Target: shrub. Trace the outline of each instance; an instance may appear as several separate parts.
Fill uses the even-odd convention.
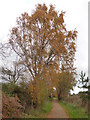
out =
[[[10,97],[14,97],[15,96],[14,91],[19,87],[17,85],[11,82],[9,83],[2,83],[2,91]]]
[[[28,91],[27,84],[24,82],[22,82],[18,85],[19,84],[15,84],[11,82],[9,83],[3,83],[2,85],[2,89],[5,94],[9,97],[15,97],[17,95],[20,100],[21,105],[24,106],[25,110],[26,110],[28,106],[31,106],[31,95]]]
[[[4,92],[2,92],[2,117],[5,118],[20,118],[20,116],[21,112],[25,109],[24,108],[20,103],[20,101],[18,97],[17,96],[13,97],[6,96]]]

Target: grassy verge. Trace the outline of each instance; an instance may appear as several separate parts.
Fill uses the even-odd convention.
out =
[[[27,114],[23,116],[25,117],[23,118],[46,118],[48,113],[51,111],[52,107],[52,102],[50,101],[48,101],[40,108],[30,110],[30,114],[28,116]]]
[[[68,103],[64,102],[61,101],[60,104],[63,108],[65,108],[66,111],[70,118],[88,118],[88,115],[83,108],[78,107],[73,104]]]

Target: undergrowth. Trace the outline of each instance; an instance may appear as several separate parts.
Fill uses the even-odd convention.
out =
[[[36,109],[32,109],[30,110],[30,114],[29,115],[25,114],[24,113],[24,118],[46,118],[48,113],[51,111],[52,107],[52,102],[50,101],[49,101],[45,102],[45,104],[43,106]]]
[[[62,102],[63,101],[59,102],[61,106],[65,108],[66,111],[70,118],[88,118],[88,113],[82,108],[70,103]]]

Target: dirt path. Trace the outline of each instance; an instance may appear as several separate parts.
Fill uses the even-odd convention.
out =
[[[55,99],[52,103],[53,107],[51,112],[49,113],[48,118],[69,118],[65,111]]]

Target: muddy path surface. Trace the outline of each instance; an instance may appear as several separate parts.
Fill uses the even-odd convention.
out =
[[[47,118],[69,118],[64,109],[65,108],[62,108],[60,104],[59,104],[57,100],[53,100],[52,105],[53,107],[51,111],[48,115]]]

